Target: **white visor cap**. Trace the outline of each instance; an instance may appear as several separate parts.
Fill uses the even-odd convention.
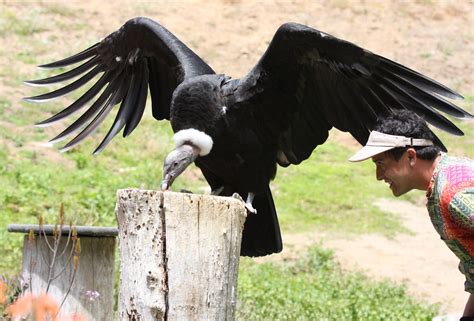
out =
[[[385,134],[377,131],[372,131],[370,134],[366,145],[350,158],[349,157],[349,161],[354,162],[362,161],[384,152],[398,147],[417,146],[429,146],[434,145],[431,140],[414,138],[409,137]]]

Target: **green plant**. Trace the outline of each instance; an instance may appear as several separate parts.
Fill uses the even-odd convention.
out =
[[[407,294],[403,286],[395,285],[387,281],[377,282],[371,280],[359,273],[342,273],[339,267],[333,260],[331,251],[318,246],[310,249],[306,257],[292,264],[273,263],[257,264],[250,260],[242,260],[239,277],[237,320],[244,320],[358,320],[365,321],[388,320],[423,320],[430,321],[440,307],[416,301]]]

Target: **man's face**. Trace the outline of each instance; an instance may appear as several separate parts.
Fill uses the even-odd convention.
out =
[[[391,155],[386,152],[373,156],[372,159],[376,166],[376,176],[377,180],[383,180],[388,183],[393,195],[397,197],[404,194],[413,189],[412,178],[413,177],[412,168],[410,165],[410,160],[407,153],[406,150],[402,157],[397,162]]]

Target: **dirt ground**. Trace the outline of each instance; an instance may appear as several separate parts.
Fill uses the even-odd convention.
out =
[[[8,1],[0,2],[0,7],[11,9],[22,15],[33,7],[61,5],[78,12],[75,17],[59,16],[53,18],[63,20],[65,24],[65,30],[47,30],[56,35],[56,41],[51,44],[51,51],[44,55],[45,62],[68,55],[82,49],[85,39],[96,40],[115,30],[126,20],[135,16],[144,15],[159,21],[208,62],[215,70],[233,77],[241,77],[255,64],[266,48],[273,34],[280,24],[289,21],[299,22],[355,43],[365,48],[413,68],[457,90],[465,95],[474,95],[474,1],[438,1],[434,0],[392,1],[337,0],[327,1],[294,0],[288,1],[207,0],[183,1],[150,1],[126,2],[86,1],[29,3]],[[312,233],[284,236],[286,250],[279,259],[288,257],[306,246],[324,239],[324,244],[334,249],[337,257],[343,268],[349,270],[360,269],[376,278],[388,278],[406,283],[411,292],[431,302],[443,302],[443,309],[448,312],[461,312],[467,295],[463,292],[463,278],[457,270],[457,260],[439,239],[431,225],[424,207],[392,200],[380,200],[379,207],[403,218],[412,235],[402,235],[389,239],[375,235],[364,235],[351,239],[340,239],[333,236]],[[81,30],[67,31],[67,22],[71,19],[79,19],[94,28]],[[0,94],[7,94],[11,97],[20,99],[23,93],[17,89],[0,83]],[[4,40],[9,43],[9,50],[19,52],[24,44],[16,42],[7,36]],[[12,63],[8,56],[1,56],[0,67]],[[33,66],[17,65],[22,70]],[[38,34],[33,37],[45,37],[45,34]]]

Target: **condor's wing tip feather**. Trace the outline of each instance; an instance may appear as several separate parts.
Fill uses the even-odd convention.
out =
[[[474,118],[474,114],[472,114],[469,112],[465,110],[463,110],[464,114],[465,115],[461,118],[467,119],[471,119]]]
[[[40,87],[63,82],[71,79],[82,74],[95,66],[99,65],[100,58],[99,56],[95,56],[82,64],[72,69],[54,76],[36,80],[32,80],[24,81],[24,84],[34,86]]]
[[[70,150],[74,147],[76,146],[74,145],[70,146],[66,145],[61,148],[59,150],[60,153],[64,153]]]
[[[83,86],[84,85],[98,74],[103,71],[102,66],[99,65],[94,68],[71,83],[67,85],[56,90],[35,96],[28,97],[24,98],[26,102],[40,103],[52,100],[63,96],[68,94],[73,91]]]
[[[78,53],[63,59],[53,62],[37,66],[38,68],[45,69],[50,69],[63,67],[77,63],[93,56],[97,54],[96,48],[97,48],[100,43],[99,41],[98,43],[97,43],[82,51]]]
[[[442,89],[444,89],[444,92],[440,94],[452,100],[464,100],[464,97],[459,93],[436,81],[427,77],[430,80],[436,85],[440,87]]]
[[[42,98],[39,96],[31,96],[29,97],[25,97],[21,99],[24,101],[30,103],[43,103],[54,100],[57,97],[50,98],[44,99],[46,98]]]
[[[454,99],[459,100],[463,100],[465,99],[464,96],[463,96],[460,94],[454,91],[452,91],[452,92],[454,96],[453,100]]]
[[[62,135],[60,134],[56,136],[48,141],[50,144],[54,144],[53,145],[66,139],[68,135]]]
[[[31,97],[23,97],[22,100],[29,103],[37,103],[37,102],[34,98],[34,96],[29,96]]]
[[[65,117],[58,117],[60,116],[62,112],[59,113],[54,115],[48,118],[38,122],[34,124],[35,127],[42,128],[48,127],[62,120]]]
[[[99,155],[104,149],[105,149],[106,145],[102,146],[98,146],[93,152],[92,155],[95,156]]]
[[[401,64],[379,55],[373,54],[374,57],[378,58],[378,60],[381,64],[382,68],[386,68],[392,72],[402,77],[407,77],[411,81],[415,82],[419,87],[442,96],[455,100],[461,100],[465,98],[462,95],[451,89],[439,82],[412,69]]]
[[[441,129],[442,129],[451,134],[457,136],[464,136],[464,132],[459,128],[456,125],[452,124],[454,126],[448,127],[445,126],[441,127],[440,125]]]
[[[27,80],[22,82],[24,83],[22,84],[34,87],[43,87],[49,85],[48,83],[41,83],[40,80]]]
[[[35,127],[42,128],[48,127],[53,124],[51,123],[53,122],[48,122],[48,118],[47,120],[45,120],[38,122],[34,124]]]

